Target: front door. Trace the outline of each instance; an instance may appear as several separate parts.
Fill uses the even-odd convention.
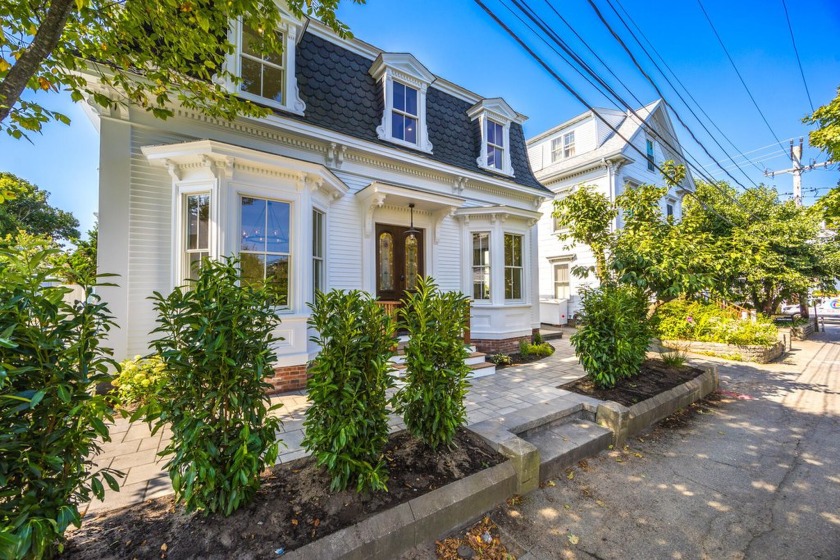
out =
[[[402,299],[404,292],[416,289],[417,275],[424,276],[423,239],[423,234],[422,230],[412,236],[406,236],[407,227],[387,224],[376,224],[376,294],[378,299],[386,301],[398,301]]]

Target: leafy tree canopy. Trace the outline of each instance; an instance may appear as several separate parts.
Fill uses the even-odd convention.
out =
[[[4,202],[0,203],[0,238],[8,236],[15,238],[21,229],[35,236],[46,236],[59,241],[77,240],[80,236],[78,228],[79,222],[71,213],[54,207],[49,204],[49,193],[40,189],[31,183],[10,173],[0,171],[0,192],[6,193]]]
[[[273,30],[279,25],[281,14],[274,0],[154,0],[51,0],[0,0],[0,117],[0,128],[16,138],[24,137],[28,131],[40,131],[44,123],[54,119],[67,124],[68,118],[33,101],[20,99],[25,89],[50,91],[67,90],[75,102],[90,95],[99,105],[108,106],[114,103],[103,91],[117,90],[122,102],[129,102],[144,108],[160,118],[171,116],[174,103],[210,116],[231,119],[238,115],[264,116],[269,110],[232,95],[224,83],[238,83],[240,79],[224,66],[225,57],[235,51],[228,32],[229,22],[239,19],[255,30]],[[342,35],[349,35],[347,27],[336,19],[335,12],[341,0],[287,0],[288,9],[296,18],[312,14]],[[265,54],[281,50],[280,40],[275,33],[263,33],[259,44],[251,45],[255,50]],[[84,70],[96,72],[104,90],[84,77]]]
[[[837,266],[838,246],[836,238],[821,236],[818,210],[798,206],[792,201],[781,201],[775,189],[763,185],[740,193],[724,182],[713,185],[701,181],[697,183],[696,199],[687,199],[684,208],[682,227],[694,234],[708,234],[714,242],[712,250],[716,255],[717,270],[715,290],[723,296],[746,303],[767,314],[772,313],[781,301],[801,293],[806,293],[811,287],[830,287],[840,271]]]
[[[805,123],[813,124],[817,124],[818,128],[809,133],[809,141],[812,146],[821,148],[826,151],[830,159],[836,162],[840,162],[840,87],[838,87],[837,96],[827,104],[818,108],[813,114],[803,119]]]

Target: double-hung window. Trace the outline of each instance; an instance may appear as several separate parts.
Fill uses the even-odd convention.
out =
[[[575,136],[574,131],[564,134],[563,139],[563,157],[567,158],[571,157],[575,155]]]
[[[553,163],[559,161],[562,157],[563,150],[562,139],[558,137],[551,140],[551,162]]]
[[[486,127],[487,157],[486,165],[489,167],[502,170],[504,165],[504,155],[505,149],[504,126],[494,121],[488,119]]]
[[[202,261],[210,256],[210,243],[209,239],[210,229],[210,193],[196,193],[184,195],[184,222],[185,226],[184,239],[184,247],[182,279],[195,278]]]
[[[673,218],[674,216],[674,205],[671,203],[667,203],[666,206],[666,218]]]
[[[241,91],[282,104],[285,103],[285,66],[282,52],[266,54],[260,53],[255,47],[261,40],[257,32],[248,26],[242,26],[242,40],[240,52],[240,76],[242,80],[240,87]],[[283,45],[283,35],[277,31],[276,37],[277,43]]]
[[[241,280],[244,285],[265,286],[272,298],[274,304],[279,307],[288,307],[290,291],[290,209],[290,203],[244,196],[241,199],[241,227],[240,254]]]
[[[522,254],[523,240],[523,236],[518,234],[504,233],[505,291],[505,300],[521,300],[523,296],[523,259]]]
[[[393,100],[391,124],[392,129],[391,134],[393,138],[413,144],[417,144],[419,114],[418,107],[418,90],[395,80],[393,83]]]
[[[646,153],[647,165],[648,171],[655,171],[655,160],[654,145],[654,141],[650,139],[646,139]]]
[[[490,232],[474,232],[472,235],[472,265],[473,287],[473,300],[488,300],[491,298],[490,291],[490,279],[491,275],[490,260]]]
[[[313,298],[316,293],[324,290],[325,282],[325,263],[324,232],[324,213],[318,210],[313,210],[312,219],[313,228],[312,233],[312,262],[313,268],[312,272],[313,286]]]
[[[557,299],[568,299],[570,291],[569,270],[569,264],[558,264],[554,266],[554,297]]]

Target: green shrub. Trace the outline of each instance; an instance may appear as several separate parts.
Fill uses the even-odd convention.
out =
[[[468,298],[459,292],[441,292],[431,277],[418,279],[417,290],[406,295],[399,313],[410,338],[405,349],[406,367],[405,386],[394,395],[395,411],[402,416],[408,431],[434,449],[442,445],[450,445],[458,427],[467,422],[464,398],[469,387],[468,376],[471,370],[465,361],[469,354],[464,344],[463,333],[468,324],[465,309],[469,304]]]
[[[120,372],[112,382],[112,386],[116,389],[117,401],[122,408],[127,408],[146,405],[156,398],[158,394],[168,379],[165,362],[158,356],[143,358],[139,355],[131,359],[125,360],[120,363]]]
[[[0,444],[0,557],[8,559],[49,557],[63,549],[62,538],[69,525],[81,526],[79,505],[104,495],[103,481],[117,492],[116,471],[96,468],[92,459],[100,450],[98,440],[109,441],[109,432],[104,422],[113,420],[105,398],[94,393],[96,385],[109,380],[108,368],[117,364],[110,358],[111,350],[100,345],[100,340],[114,325],[109,311],[89,287],[85,287],[85,301],[65,302],[64,297],[70,289],[46,286],[60,272],[50,263],[58,252],[32,239],[21,241],[22,245],[0,248]]]
[[[268,293],[263,287],[240,286],[236,259],[206,260],[188,289],[176,289],[167,298],[156,292],[152,298],[158,314],[158,327],[152,332],[161,336],[151,343],[165,363],[169,375],[156,400],[138,409],[133,418],[145,417],[153,426],[153,433],[170,424],[173,438],[161,454],[170,458],[166,465],[177,500],[182,501],[187,511],[220,512],[227,516],[251,499],[260,486],[260,474],[267,466],[273,466],[278,452],[276,433],[282,424],[271,412],[280,406],[271,406],[265,390],[272,387],[263,380],[273,372],[272,365],[276,358],[271,346],[277,339],[273,333],[279,322]]]
[[[304,446],[331,475],[331,490],[342,490],[354,483],[357,491],[386,489],[387,469],[383,453],[389,434],[386,390],[393,385],[390,360],[396,346],[395,325],[385,310],[365,292],[333,290],[327,293],[317,293],[308,324],[318,333],[310,339],[320,347],[320,352],[310,367],[311,376],[307,384],[310,407],[306,413]]]
[[[520,355],[527,356],[546,357],[552,355],[555,350],[548,342],[542,342],[530,344],[524,340],[521,340],[519,346]]]
[[[544,343],[543,337],[539,331],[538,331],[533,334],[532,339],[532,343],[536,345],[539,345]]]
[[[488,356],[489,361],[497,365],[508,365],[512,364],[512,360],[509,354],[502,353],[498,353],[496,354]]]
[[[656,314],[657,334],[661,340],[691,340],[740,345],[773,345],[778,339],[778,330],[771,320],[759,315],[755,322],[750,319],[740,319],[737,313],[721,308],[715,304],[677,299],[660,306]]]
[[[652,329],[647,316],[648,302],[640,290],[626,286],[605,285],[599,288],[587,289],[581,292],[582,313],[585,320],[582,325],[570,340],[583,367],[589,377],[599,388],[612,388],[619,380],[638,375],[652,337]]]

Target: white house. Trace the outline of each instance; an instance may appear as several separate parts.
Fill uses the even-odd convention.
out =
[[[624,112],[608,109],[597,109],[583,113],[527,141],[530,162],[536,176],[554,195],[554,200],[562,198],[579,185],[591,186],[612,200],[629,187],[645,184],[665,185],[657,166],[667,160],[686,163],[664,101],[658,100],[635,111],[639,118],[630,111]],[[557,239],[558,228],[552,215],[553,200],[547,200],[541,207],[542,216],[538,222],[539,256],[539,292],[544,304],[542,321],[550,323],[563,323],[579,310],[578,290],[582,286],[596,283],[594,277],[579,279],[569,273],[575,265],[594,266],[594,257],[588,247],[570,245]],[[683,196],[695,188],[689,172],[679,188],[671,188],[661,202],[663,217],[671,216],[676,220],[680,220]],[[621,227],[620,216],[613,227]],[[604,121],[618,130],[618,135]]]
[[[248,52],[248,30],[237,24],[232,32],[239,47],[227,62],[245,78],[237,94],[274,109],[271,116],[261,119],[216,120],[177,106],[174,117],[161,122],[135,106],[101,107],[90,102],[101,133],[99,271],[120,274],[119,287],[101,290],[121,328],[109,338],[118,359],[147,352],[156,317],[148,297],[155,290],[166,294],[188,278],[191,264],[204,256],[241,255],[244,280],[270,284],[282,319],[275,386],[280,391],[303,386],[306,363],[315,356],[306,323],[315,290],[364,289],[386,302],[397,300],[412,287],[417,274],[434,276],[443,289],[461,291],[472,297],[471,336],[479,351],[511,351],[538,326],[537,223],[542,202],[552,195],[535,179],[528,162],[521,115],[500,98],[485,98],[433,74],[411,54],[384,52],[362,41],[341,39],[317,21],[298,21],[288,16],[281,30],[285,46],[282,56],[263,58]]]

